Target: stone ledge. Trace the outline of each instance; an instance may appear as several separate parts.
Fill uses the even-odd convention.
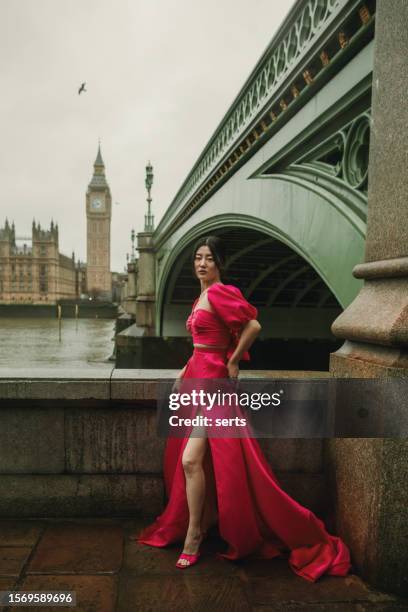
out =
[[[355,299],[348,307],[334,322],[331,328],[334,335],[338,337],[356,342],[403,348],[408,347],[408,278],[391,278],[389,279],[376,279],[368,280]]]
[[[400,349],[346,341],[338,351],[330,355],[330,369],[333,375],[338,378],[363,378],[406,377],[408,369],[408,356],[407,352]]]
[[[117,369],[105,368],[93,371],[77,369],[63,370],[48,368],[1,368],[0,373],[0,400],[80,400],[157,401],[157,382],[169,380],[174,380],[180,370],[168,369]],[[240,375],[244,379],[256,378],[277,379],[293,379],[326,378],[333,376],[328,372],[308,371],[266,370],[243,370]]]
[[[158,515],[162,512],[165,506],[164,486],[161,474],[138,474],[74,475],[60,474],[56,475],[20,474],[16,475],[2,474],[0,478],[0,518],[69,517]],[[326,514],[330,506],[329,492],[324,474],[302,474],[273,471],[283,489],[298,502],[321,516]]]
[[[401,277],[408,277],[408,257],[399,257],[390,259],[368,262],[359,264],[354,267],[352,273],[355,278],[364,279],[379,279]]]
[[[146,515],[157,514],[162,510],[164,495],[162,476],[133,474],[127,475],[116,474],[102,475],[0,475],[0,518],[31,517],[54,517],[117,516],[142,514]]]
[[[6,379],[14,380],[40,380],[63,381],[72,381],[76,380],[80,381],[109,380],[114,370],[114,366],[102,366],[94,369],[88,368],[49,368],[45,367],[19,368],[10,368],[4,367],[0,368],[0,382]]]

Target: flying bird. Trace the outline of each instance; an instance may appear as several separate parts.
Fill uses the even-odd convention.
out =
[[[86,82],[82,83],[78,91],[78,95],[80,95],[83,91],[86,92],[87,90],[85,88],[86,83],[84,83]]]

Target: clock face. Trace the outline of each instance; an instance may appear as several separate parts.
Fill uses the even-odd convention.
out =
[[[98,210],[102,208],[102,201],[99,199],[95,198],[91,203],[91,208],[94,210]]]

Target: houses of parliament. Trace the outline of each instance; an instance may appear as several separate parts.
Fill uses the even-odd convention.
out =
[[[33,220],[31,238],[16,236],[14,222],[10,225],[8,219],[0,230],[0,304],[56,304],[58,300],[78,298],[84,294],[90,297],[108,300],[112,300],[112,276],[110,266],[111,193],[105,175],[105,168],[99,145],[94,167],[94,172],[86,194],[87,238],[87,262],[75,261],[74,251],[70,257],[59,252],[59,226],[51,221],[49,229],[44,229]]]

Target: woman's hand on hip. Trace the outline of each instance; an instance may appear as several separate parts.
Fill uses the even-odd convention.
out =
[[[227,362],[227,366],[229,378],[234,379],[238,378],[239,372],[239,364],[235,362],[230,360]]]

